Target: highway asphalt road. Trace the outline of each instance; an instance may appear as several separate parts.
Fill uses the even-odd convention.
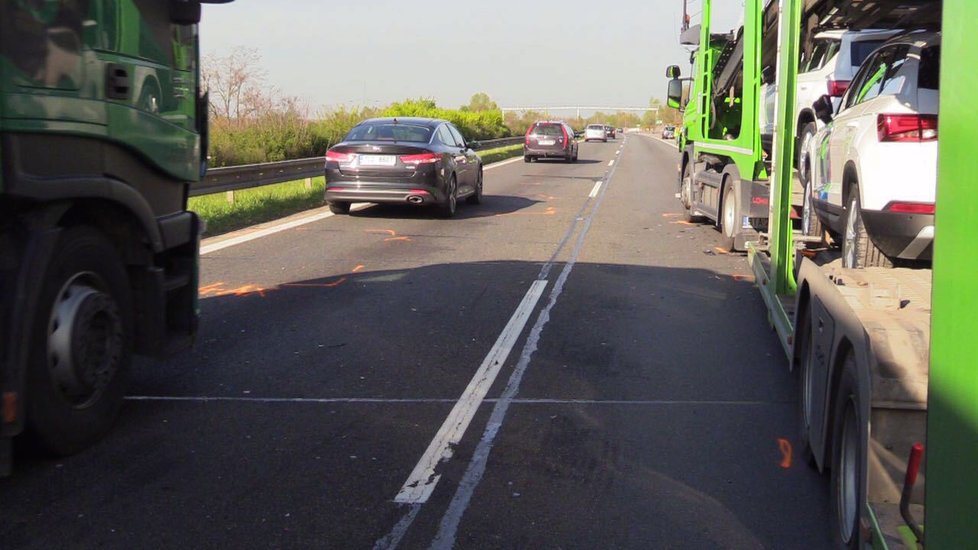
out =
[[[130,397],[114,430],[100,445],[63,461],[20,456],[13,477],[0,480],[0,548],[719,548],[818,548],[828,545],[828,483],[795,454],[797,390],[744,257],[719,251],[715,229],[682,223],[675,187],[677,156],[673,146],[635,134],[614,141],[581,145],[579,163],[514,161],[486,171],[484,205],[460,205],[458,217],[447,221],[419,209],[370,206],[346,216],[331,216],[210,252],[202,257],[201,330],[196,348],[164,363],[137,362],[131,376]]]

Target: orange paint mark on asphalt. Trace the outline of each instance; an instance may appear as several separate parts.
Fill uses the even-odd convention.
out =
[[[397,235],[397,232],[391,229],[369,229],[364,231],[367,233],[374,234],[387,234],[393,237]]]
[[[226,283],[222,282],[219,282],[208,285],[199,288],[200,295],[205,295],[210,293],[219,291],[219,290],[223,289]]]
[[[385,242],[400,241],[411,241],[411,238],[406,236],[399,236],[395,237],[391,237],[384,239]]]
[[[714,247],[714,251],[717,253],[727,255],[725,254],[730,254],[730,251],[726,249],[719,247]]]
[[[361,264],[357,264],[352,271],[352,273],[356,273],[363,270],[365,267],[365,265]]]
[[[737,281],[741,281],[754,282],[754,277],[749,275],[735,274],[731,274],[730,276],[733,280]]]
[[[661,217],[667,218],[671,218],[683,216],[682,215],[681,213],[665,213],[661,215],[663,216]]]
[[[682,225],[689,226],[694,226],[699,224],[697,224],[681,220],[677,221],[669,222],[672,224]]]
[[[227,288],[225,282],[219,282],[199,288],[199,297],[217,297],[234,296],[241,297],[256,294],[262,297],[266,297],[267,288],[253,284],[249,284],[234,288]]]
[[[264,298],[266,294],[266,289],[260,286],[252,284],[248,284],[228,291],[223,295],[232,295],[240,297],[256,294]]]
[[[787,469],[792,466],[792,456],[793,452],[791,443],[787,439],[779,438],[778,441],[779,449],[782,455],[782,460],[780,464],[780,468]]]

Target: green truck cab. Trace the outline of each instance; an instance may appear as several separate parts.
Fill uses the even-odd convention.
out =
[[[683,45],[693,48],[691,76],[682,80],[679,66],[668,67],[666,76],[670,79],[668,105],[683,110],[683,124],[678,142],[681,152],[679,195],[687,221],[707,220],[716,225],[723,235],[723,247],[741,252],[766,229],[769,205],[769,183],[771,136],[762,136],[759,121],[759,109],[762,80],[771,78],[775,52],[777,3],[768,3],[766,8],[745,9],[744,25],[730,32],[715,33],[711,27],[711,0],[703,0],[702,24],[683,30],[680,40]]]
[[[0,413],[0,471],[9,470],[11,438],[27,430],[41,449],[56,454],[71,454],[92,443],[109,429],[124,399],[128,367],[133,354],[160,357],[191,344],[197,325],[198,244],[202,223],[187,208],[188,189],[206,170],[207,100],[200,90],[198,36],[201,0],[11,0],[0,3],[0,340]]]

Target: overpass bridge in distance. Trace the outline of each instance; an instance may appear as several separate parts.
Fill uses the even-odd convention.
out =
[[[562,105],[558,106],[524,106],[502,107],[499,109],[504,112],[522,112],[533,111],[547,113],[565,111],[575,111],[579,119],[582,111],[611,113],[620,112],[642,112],[651,111],[658,112],[659,107],[646,106],[642,107],[627,106],[623,107],[611,106],[577,105]]]

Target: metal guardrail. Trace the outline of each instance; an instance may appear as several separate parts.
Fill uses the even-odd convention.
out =
[[[210,169],[200,183],[191,186],[189,194],[191,197],[244,189],[320,176],[324,173],[324,157],[308,158],[267,163],[243,165]],[[472,149],[478,151],[523,143],[523,136],[481,141]]]

